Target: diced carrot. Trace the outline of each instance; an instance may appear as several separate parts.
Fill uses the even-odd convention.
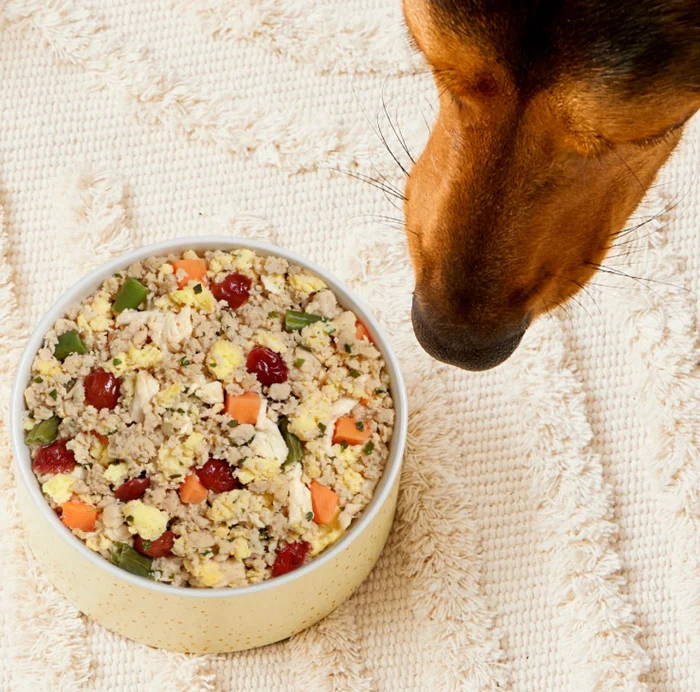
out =
[[[196,474],[191,474],[186,477],[185,481],[181,483],[179,490],[180,499],[183,503],[190,504],[198,504],[206,500],[208,492],[205,486],[201,483]]]
[[[72,529],[78,529],[87,532],[91,532],[95,530],[95,526],[98,515],[98,509],[81,501],[75,500],[70,500],[61,505],[62,512],[61,521],[68,527]]]
[[[240,424],[249,424],[254,425],[257,421],[261,403],[259,395],[252,392],[248,392],[235,396],[226,395],[225,412]]]
[[[334,491],[326,486],[321,484],[314,480],[311,484],[310,488],[313,512],[314,513],[313,520],[316,524],[325,525],[330,524],[335,518],[339,505],[339,497]]]
[[[95,437],[104,445],[108,445],[109,441],[109,438],[105,435],[103,435],[94,430],[90,433]]]
[[[374,343],[369,331],[363,323],[357,320],[356,325],[356,329],[355,336],[357,340],[361,340],[365,339],[372,343]]]
[[[346,416],[338,419],[335,428],[332,444],[339,444],[344,442],[349,445],[358,445],[363,443],[369,438],[371,433],[368,426],[362,421],[358,421],[354,416]]]
[[[174,260],[171,263],[176,273],[180,269],[184,270],[185,275],[182,279],[178,280],[178,288],[184,288],[190,281],[200,281],[205,277],[207,270],[207,265],[205,260],[199,259],[186,259]]]

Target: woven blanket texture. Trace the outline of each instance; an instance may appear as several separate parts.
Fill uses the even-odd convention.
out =
[[[640,690],[700,691],[700,388],[697,329],[700,258],[700,117],[690,122],[682,143],[633,219],[646,224],[623,236],[587,292],[534,325],[513,357],[494,371],[472,374],[438,364],[420,350],[410,329],[411,270],[400,225],[400,200],[334,169],[379,177],[400,188],[405,179],[376,134],[379,129],[405,167],[410,162],[399,141],[419,153],[435,116],[436,93],[425,64],[408,49],[398,0],[0,0],[0,473],[0,692],[48,690],[169,691],[358,691],[509,690],[533,692]],[[410,405],[410,430],[396,524],[380,562],[360,590],[326,620],[289,640],[260,650],[210,657],[169,654],[124,640],[82,616],[55,591],[28,553],[17,513],[7,426],[10,380],[27,335],[51,303],[79,276],[118,253],[164,238],[215,233],[267,239],[322,264],[361,294],[387,329],[405,373]]]

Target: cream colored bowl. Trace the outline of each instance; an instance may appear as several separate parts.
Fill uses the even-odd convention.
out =
[[[216,653],[239,650],[268,644],[285,638],[319,621],[346,600],[368,575],[383,549],[394,517],[407,424],[406,395],[399,366],[383,332],[365,306],[350,291],[321,268],[289,252],[266,243],[226,237],[200,237],[163,242],[132,251],[109,262],[74,284],[50,309],[31,336],[20,361],[11,401],[11,428],[18,483],[18,498],[30,547],[45,574],[73,605],[108,629],[145,644],[181,652]],[[31,364],[47,330],[69,309],[91,294],[111,274],[150,256],[193,250],[231,249],[244,246],[264,255],[275,254],[312,271],[324,279],[345,307],[354,311],[367,326],[386,361],[396,413],[395,428],[387,466],[370,504],[339,542],[301,568],[286,575],[251,586],[232,589],[194,589],[166,585],[126,573],[89,549],[62,524],[44,499],[31,467],[22,427],[23,393],[29,379]]]

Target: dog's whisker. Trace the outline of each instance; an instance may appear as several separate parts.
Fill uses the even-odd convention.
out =
[[[403,201],[407,201],[407,198],[401,193],[388,188],[380,181],[360,173],[332,167],[328,170],[330,170],[346,175],[366,183],[380,190],[385,193]]]

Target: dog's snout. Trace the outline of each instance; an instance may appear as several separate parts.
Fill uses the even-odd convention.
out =
[[[479,371],[490,369],[504,362],[516,350],[530,323],[530,315],[514,322],[497,324],[486,330],[478,329],[468,323],[453,324],[443,320],[413,298],[412,317],[415,333],[422,347],[433,357],[443,362],[466,370]]]

